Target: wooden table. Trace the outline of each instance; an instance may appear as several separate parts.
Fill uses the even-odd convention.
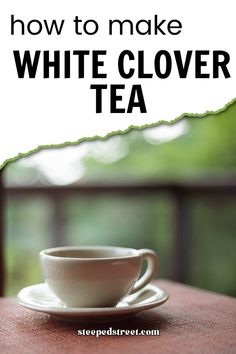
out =
[[[53,320],[49,316],[28,310],[20,307],[13,298],[1,298],[0,303],[0,354],[17,354],[26,353],[32,354],[89,353],[99,354],[112,353],[123,354],[136,353],[145,354],[194,353],[201,354],[216,353],[223,354],[236,353],[236,299],[214,293],[208,292],[170,281],[159,280],[153,282],[170,293],[170,298],[167,303],[157,308],[138,314],[127,320],[110,324],[84,325]],[[78,329],[105,329],[110,327],[117,329],[159,329],[160,336],[102,336],[98,338],[91,336],[77,336]]]

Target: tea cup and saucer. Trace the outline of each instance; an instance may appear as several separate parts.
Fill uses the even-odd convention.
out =
[[[46,249],[40,252],[40,260],[45,280],[45,283],[33,285],[22,289],[18,294],[17,299],[19,304],[29,309],[45,313],[59,319],[81,322],[99,322],[119,320],[134,314],[163,304],[168,298],[168,294],[163,290],[149,283],[157,273],[158,263],[157,255],[152,250],[146,249],[137,250],[132,248],[105,246],[69,246]],[[147,261],[147,266],[143,275],[139,278],[143,261]]]

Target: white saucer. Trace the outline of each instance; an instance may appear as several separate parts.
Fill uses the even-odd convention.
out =
[[[45,283],[34,285],[24,288],[18,293],[17,300],[19,304],[29,309],[49,314],[58,319],[81,322],[108,322],[117,320],[121,320],[125,317],[126,318],[131,315],[151,308],[159,306],[165,302],[169,297],[166,292],[155,286],[150,284],[148,285],[138,292],[125,298],[115,307],[97,308],[75,308],[69,307],[64,304],[53,294]]]

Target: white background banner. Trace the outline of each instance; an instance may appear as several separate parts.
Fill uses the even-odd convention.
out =
[[[156,123],[161,120],[170,121],[185,113],[198,114],[219,109],[236,97],[235,1],[203,1],[171,0],[154,1],[120,0],[115,2],[107,0],[91,1],[55,1],[9,0],[1,3],[0,8],[1,51],[0,62],[1,87],[0,166],[9,159],[43,145],[60,144],[67,142],[74,142],[84,137],[104,136],[109,133],[126,129],[131,126],[140,126]],[[21,65],[25,51],[29,51],[33,62],[36,51],[40,51],[35,78],[29,78],[27,67],[22,78],[19,78],[13,51],[18,52],[18,64]],[[126,112],[132,99],[132,86],[138,84],[142,91],[146,112],[141,112],[138,106],[132,108],[131,114]],[[229,54],[230,58],[227,68],[230,77],[219,67],[218,74],[213,61],[214,51],[222,51]],[[45,54],[48,50],[50,62],[54,59],[54,51],[59,51],[60,61],[57,74],[58,78],[54,78],[54,67],[49,67],[49,78],[45,78]],[[96,92],[90,85],[107,85],[106,89],[102,90],[102,101],[101,113],[96,113]],[[118,69],[118,58],[125,49],[134,56],[124,55],[123,68],[126,74],[134,70],[131,78],[122,77]],[[107,77],[94,78],[92,66],[96,67],[96,58],[92,55],[97,51],[107,52],[97,58],[102,63],[98,64],[97,72]],[[53,20],[57,21],[58,29],[63,22],[60,35],[53,30],[50,36],[47,31]],[[121,28],[118,22],[113,24],[112,33],[109,34],[109,21],[130,20],[123,24],[123,34],[119,34]],[[165,73],[167,60],[171,64],[169,73],[166,78],[161,78],[157,71]],[[186,69],[185,78],[180,78],[181,63]],[[162,55],[159,61],[156,55],[164,50],[169,56]],[[175,52],[179,52],[180,64],[176,62]],[[137,103],[139,98],[137,91],[132,100]],[[188,66],[186,61],[187,55],[192,50]],[[68,54],[65,74],[65,50]],[[200,75],[210,76],[200,79],[198,69],[200,64]],[[78,77],[78,67],[85,72]],[[125,111],[114,113],[114,103],[116,109]],[[81,51],[88,51],[82,59]],[[110,85],[125,85],[124,88],[116,87]],[[77,29],[74,21],[77,15]],[[225,56],[218,56],[220,62]],[[148,74],[153,77],[139,77]],[[80,51],[80,56],[73,51]],[[203,53],[198,57],[199,52]]]

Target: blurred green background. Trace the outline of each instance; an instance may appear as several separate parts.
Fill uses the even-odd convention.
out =
[[[115,245],[139,248],[152,248],[158,252],[160,259],[159,277],[171,278],[171,260],[174,244],[174,222],[175,202],[172,195],[167,191],[152,195],[114,195],[110,194],[98,195],[64,195],[60,213],[61,223],[60,238],[56,239],[55,230],[55,203],[49,194],[20,194],[8,193],[9,189],[44,186],[51,188],[55,186],[66,187],[97,183],[108,184],[112,183],[163,182],[175,182],[188,183],[192,181],[206,181],[213,184],[215,180],[223,182],[236,181],[236,102],[217,115],[209,115],[203,118],[185,118],[171,126],[166,125],[140,130],[133,130],[127,134],[111,137],[105,141],[84,142],[77,146],[45,150],[11,163],[4,170],[4,185],[7,192],[7,201],[5,217],[7,278],[6,283],[6,295],[15,295],[22,287],[42,281],[38,258],[38,251],[56,244],[73,245]],[[235,274],[236,266],[236,195],[191,195],[188,199],[188,209],[191,243],[189,247],[188,284],[235,296],[236,292]]]

